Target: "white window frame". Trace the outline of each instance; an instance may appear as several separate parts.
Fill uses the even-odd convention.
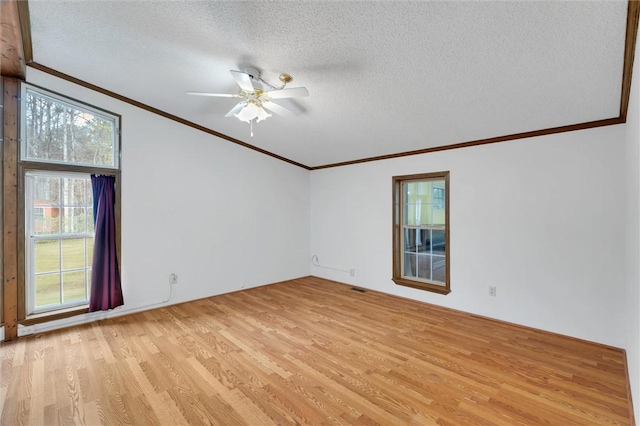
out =
[[[35,162],[49,164],[56,164],[91,167],[118,170],[120,166],[120,116],[87,104],[24,82],[21,86],[21,97],[24,101],[21,104],[21,113],[22,119],[20,123],[21,140],[20,147],[20,153],[21,161]],[[113,122],[112,147],[112,152],[113,164],[109,165],[86,163],[61,161],[57,160],[32,158],[27,156],[27,142],[26,119],[27,95],[29,91],[35,93],[39,96],[48,98],[60,104],[86,111],[91,114],[107,121]]]
[[[64,303],[64,302],[54,304],[46,305],[36,308],[35,287],[35,279],[36,275],[35,266],[35,242],[41,240],[58,240],[86,238],[94,238],[96,232],[88,233],[63,234],[59,232],[55,234],[32,235],[33,223],[32,224],[31,204],[29,201],[34,199],[34,190],[30,176],[53,176],[62,178],[83,179],[90,179],[90,174],[81,172],[30,170],[25,173],[25,250],[26,274],[25,278],[27,315],[32,315],[37,314],[80,306],[88,306],[90,291],[90,276],[85,285],[85,290],[87,298]],[[85,278],[87,269],[92,269],[89,261],[85,259]],[[59,251],[60,260],[59,264],[62,269],[62,250]],[[63,270],[59,269],[62,275]]]

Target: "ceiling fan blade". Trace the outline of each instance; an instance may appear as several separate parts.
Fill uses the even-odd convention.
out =
[[[307,111],[293,98],[283,98],[279,99],[269,99],[269,101],[274,103],[281,107],[285,108],[295,115],[299,115]]]
[[[242,109],[247,104],[245,101],[241,101],[243,102],[240,102],[231,109],[225,116],[226,117],[232,117]]]
[[[287,88],[279,90],[274,90],[265,92],[270,98],[275,99],[281,98],[304,97],[309,96],[308,90],[304,87],[298,87],[294,88]]]
[[[262,102],[262,107],[272,112],[282,116],[289,116],[294,115],[294,112],[274,102],[270,101],[266,101]]]
[[[238,98],[242,97],[237,94],[223,94],[204,92],[187,92],[188,95],[202,96],[219,97]]]
[[[231,70],[230,72],[242,90],[249,92],[254,92],[254,88],[251,79],[250,75],[243,72]]]

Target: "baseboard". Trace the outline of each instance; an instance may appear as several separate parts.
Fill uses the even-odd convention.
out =
[[[393,294],[370,288],[359,285],[357,286],[365,289],[370,292],[373,292],[387,296],[410,301],[427,305],[433,308],[454,312],[458,314],[465,315],[475,318],[496,322],[505,326],[509,326],[557,336],[574,340],[579,342],[592,344],[607,349],[617,351],[623,351],[625,349],[605,344],[584,339],[572,336],[533,327],[521,324],[511,322],[457,309],[446,307],[439,305]],[[308,276],[311,278],[318,279],[350,287],[355,285],[329,279],[316,276]]]

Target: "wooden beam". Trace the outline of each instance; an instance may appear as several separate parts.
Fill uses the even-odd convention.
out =
[[[28,64],[33,61],[33,53],[31,35],[30,17],[28,4],[28,0],[17,1],[18,12],[20,24],[21,38],[21,44],[23,48],[24,58],[25,64]]]
[[[0,73],[4,76],[13,77],[24,80],[26,75],[26,63],[32,60],[32,54],[28,6],[27,1],[7,0],[1,0],[0,7]]]
[[[628,5],[626,36],[622,82],[622,87],[620,111],[620,116],[623,121],[626,122],[629,101],[631,89],[632,74],[637,38],[638,26],[640,15],[640,2],[636,0],[629,0]]]
[[[18,309],[18,131],[18,120],[19,112],[18,99],[20,91],[20,82],[17,78],[3,77],[3,116],[4,120],[3,131],[2,203],[3,217],[3,248],[2,252],[3,272],[3,308],[5,340],[12,340],[17,338]]]

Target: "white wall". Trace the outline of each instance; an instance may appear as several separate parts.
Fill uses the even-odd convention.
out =
[[[626,252],[627,256],[626,273],[626,283],[627,317],[623,326],[628,332],[626,349],[630,381],[635,410],[635,418],[640,420],[640,115],[640,86],[638,82],[640,75],[640,45],[636,46],[636,59],[634,65],[632,86],[626,128],[626,175],[625,179],[627,207],[626,212]]]
[[[625,191],[624,125],[607,127],[463,149],[315,171],[311,175],[311,255],[318,255],[322,265],[346,269],[356,268],[356,276],[312,266],[312,274],[380,291],[624,348],[628,338],[624,327],[626,287],[625,282]],[[451,293],[445,296],[396,285],[391,281],[392,243],[392,176],[450,170],[450,205]],[[488,286],[497,286],[497,297],[488,296]]]
[[[309,275],[309,171],[228,142],[35,70],[28,69],[27,81],[122,115],[122,251],[121,268],[125,306],[119,310],[136,310],[143,306],[163,300],[169,295],[169,274],[175,272],[179,278],[171,303],[179,302]]]

